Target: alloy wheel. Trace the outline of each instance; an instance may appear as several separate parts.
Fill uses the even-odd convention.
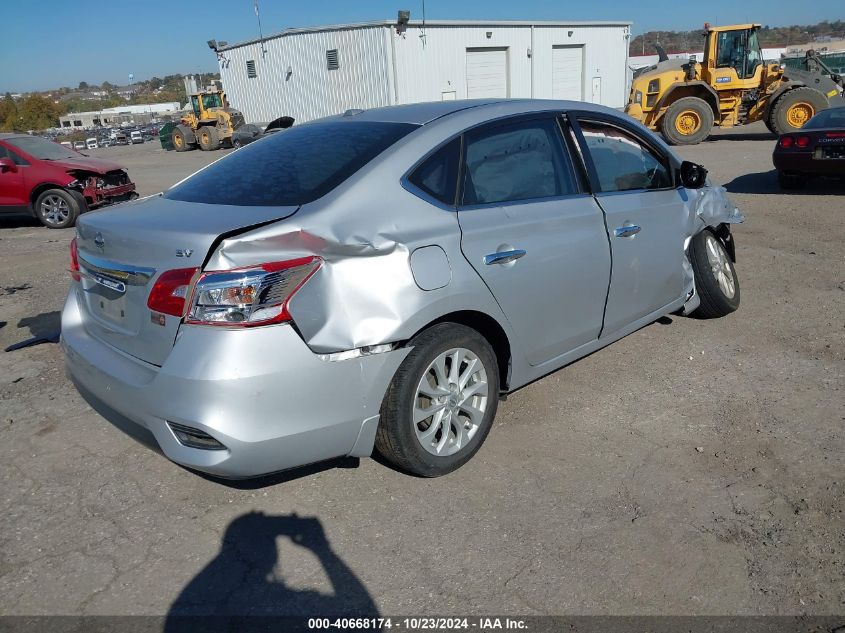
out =
[[[467,348],[455,348],[446,351],[437,356],[428,367],[420,380],[412,408],[412,422],[417,439],[426,451],[437,456],[448,456],[457,453],[471,441],[482,423],[489,398],[489,386],[484,365],[478,356]]]
[[[736,290],[736,286],[734,278],[727,255],[724,250],[715,237],[708,235],[706,239],[706,251],[709,264],[714,277],[718,283],[720,289],[727,299],[733,298]]]
[[[42,201],[40,207],[40,214],[46,224],[53,225],[59,225],[66,221],[70,214],[70,209],[66,200],[59,196],[54,194],[45,197]]]

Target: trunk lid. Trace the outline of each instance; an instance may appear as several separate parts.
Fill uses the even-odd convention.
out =
[[[219,236],[289,217],[297,211],[298,207],[248,207],[200,204],[153,197],[106,210],[90,212],[81,216],[77,224],[77,242],[79,261],[83,274],[81,284],[81,303],[84,325],[89,334],[130,355],[156,365],[161,365],[170,353],[181,319],[167,314],[163,321],[147,307],[147,299],[158,277],[167,270],[200,267]]]

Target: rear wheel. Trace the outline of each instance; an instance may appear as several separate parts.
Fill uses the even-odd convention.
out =
[[[711,132],[714,122],[713,112],[708,104],[703,100],[697,97],[684,97],[672,104],[667,110],[661,122],[661,131],[665,139],[672,145],[685,145],[698,144],[707,138]]]
[[[200,148],[205,151],[210,151],[218,149],[220,146],[220,141],[218,132],[216,128],[212,126],[202,126],[197,133],[197,137]]]
[[[191,144],[187,141],[187,132],[179,127],[173,128],[172,136],[172,140],[175,150],[179,152],[183,152],[191,149]]]
[[[434,477],[446,474],[462,466],[477,452],[489,433],[498,405],[499,379],[497,360],[489,342],[476,331],[460,324],[443,323],[434,326],[415,337],[409,344],[412,349],[394,376],[383,401],[375,445],[380,455],[400,468],[420,476]]]
[[[769,122],[771,127],[775,133],[782,134],[796,131],[800,129],[818,112],[828,107],[828,101],[823,94],[811,88],[801,87],[789,91],[778,98],[772,109]]]
[[[714,318],[724,316],[736,310],[740,301],[740,289],[735,269],[722,242],[708,229],[693,237],[689,247],[689,256],[693,267],[696,291],[700,299],[700,304],[693,314],[704,318]]]
[[[60,189],[50,189],[40,193],[35,202],[36,216],[43,225],[49,228],[61,229],[73,226],[85,204],[84,198],[80,194]]]

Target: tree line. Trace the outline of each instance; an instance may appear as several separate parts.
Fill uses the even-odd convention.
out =
[[[778,48],[810,43],[817,38],[845,39],[845,20],[824,21],[817,24],[805,26],[796,25],[780,27],[762,26],[759,32],[760,45],[764,48]],[[629,54],[633,55],[656,54],[655,44],[659,44],[668,52],[699,52],[703,50],[704,42],[704,27],[698,30],[686,31],[650,31],[632,38],[630,43]]]
[[[58,126],[60,116],[77,112],[94,111],[126,105],[175,102],[184,103],[187,99],[181,73],[160,78],[153,77],[122,88],[105,81],[100,85],[80,82],[77,88],[63,87],[54,90],[29,93],[16,99],[8,91],[0,101],[0,132],[14,132],[39,131]],[[200,89],[215,79],[219,79],[219,74],[197,74],[197,82]],[[105,92],[103,96],[91,97],[91,92]],[[117,91],[131,92],[128,100]]]

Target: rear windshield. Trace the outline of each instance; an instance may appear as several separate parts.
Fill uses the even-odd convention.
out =
[[[299,205],[318,199],[336,187],[388,147],[417,127],[410,124],[375,122],[331,121],[294,127],[242,148],[169,190],[164,196],[170,199],[201,203],[244,206],[280,206]]]
[[[808,121],[804,127],[808,129],[837,128],[841,128],[845,127],[845,107],[827,109],[820,112]]]

